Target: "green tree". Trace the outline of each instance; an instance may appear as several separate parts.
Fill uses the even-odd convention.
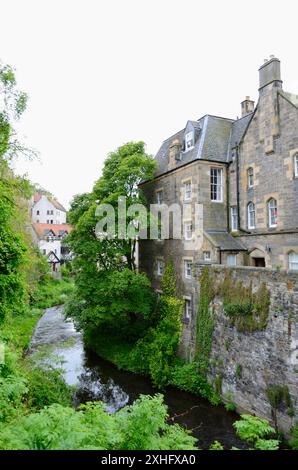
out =
[[[105,162],[102,175],[95,184],[93,191],[89,194],[78,195],[74,197],[69,214],[69,221],[75,225],[75,229],[68,238],[68,243],[75,256],[74,267],[76,274],[76,291],[73,301],[69,303],[67,311],[77,319],[78,323],[86,328],[94,328],[104,324],[108,327],[112,325],[114,332],[129,332],[128,325],[131,325],[131,332],[138,329],[139,321],[148,318],[153,306],[153,297],[150,291],[150,284],[145,275],[135,272],[134,259],[135,239],[128,236],[121,238],[118,229],[118,200],[121,196],[126,198],[127,207],[145,201],[138,188],[140,181],[152,177],[155,166],[153,158],[145,153],[144,142],[125,144],[109,154]],[[95,232],[96,223],[102,218],[96,216],[96,207],[100,204],[109,204],[115,209],[116,219],[116,230],[115,237],[98,237]],[[134,219],[133,214],[128,219],[128,224]],[[143,328],[147,325],[145,320]]]

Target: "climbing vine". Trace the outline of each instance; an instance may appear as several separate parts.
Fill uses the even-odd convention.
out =
[[[218,288],[218,294],[222,297],[223,301],[224,312],[229,318],[231,323],[239,332],[252,332],[258,330],[262,330],[266,327],[268,318],[270,302],[270,294],[265,283],[262,283],[256,292],[253,292],[251,283],[247,288],[241,281],[236,282],[231,276],[230,273],[226,272],[224,280]]]
[[[294,409],[292,406],[292,401],[290,396],[289,389],[287,385],[284,386],[280,385],[275,385],[267,387],[266,392],[267,397],[269,402],[271,406],[271,412],[275,427],[277,430],[277,411],[280,410],[287,409],[287,415],[292,416],[295,414]]]
[[[196,334],[196,360],[202,373],[206,375],[209,363],[209,361],[212,345],[212,336],[214,327],[213,308],[211,304],[215,294],[214,283],[209,269],[205,268],[202,273],[200,279],[200,297],[197,317]]]

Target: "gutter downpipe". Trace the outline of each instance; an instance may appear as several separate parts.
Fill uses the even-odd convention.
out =
[[[251,232],[246,230],[241,227],[241,222],[240,203],[240,182],[239,173],[240,175],[239,166],[239,145],[237,141],[236,143],[236,187],[237,207],[237,214],[238,230],[245,233],[250,234]]]

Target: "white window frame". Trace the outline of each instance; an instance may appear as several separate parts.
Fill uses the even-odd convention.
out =
[[[185,134],[185,152],[189,151],[190,150],[194,147],[194,131],[190,131]]]
[[[185,298],[184,298],[184,318],[188,320],[190,320],[192,313],[192,304],[191,299]]]
[[[184,239],[188,241],[192,240],[193,236],[193,226],[192,221],[185,221],[184,224]],[[191,233],[191,236],[188,235]]]
[[[288,254],[288,256],[289,270],[296,271],[298,271],[298,253],[294,252],[292,252]],[[291,259],[294,258],[294,260]]]
[[[231,267],[236,266],[237,266],[237,254],[228,254],[227,257],[227,266]],[[229,262],[230,259],[230,262],[232,258],[233,259],[233,263]]]
[[[208,261],[207,262],[211,261],[211,252],[206,250],[206,251],[203,252],[203,255],[204,261]]]
[[[295,154],[294,157],[294,174],[297,179],[298,177],[298,154]]]
[[[237,206],[231,206],[230,210],[231,224],[231,231],[234,232],[238,231],[238,219]]]
[[[157,260],[157,272],[158,276],[163,276],[164,270],[164,264],[163,260]]]
[[[192,267],[193,263],[192,260],[184,260],[184,275],[186,279],[192,279]]]
[[[192,196],[192,187],[190,179],[189,181],[184,182],[184,200],[186,201],[190,201]]]
[[[247,206],[247,225],[248,229],[255,229],[256,227],[256,221],[255,217],[256,217],[255,205],[253,202],[249,202]],[[252,213],[253,215],[253,224],[252,221]]]
[[[223,170],[224,169],[220,168],[211,167],[210,172],[210,197],[212,202],[223,202],[223,183],[222,185],[223,177]]]
[[[157,199],[157,203],[158,205],[162,205],[164,201],[163,194],[163,190],[161,189],[159,190],[157,190],[156,193]]]
[[[268,224],[270,228],[278,227],[277,226],[277,201],[275,198],[271,198],[267,203],[268,215]],[[275,211],[275,215],[274,216],[273,211]],[[274,207],[273,205],[274,203]]]
[[[249,167],[247,171],[247,180],[248,188],[253,188],[254,186],[254,169],[251,167]]]

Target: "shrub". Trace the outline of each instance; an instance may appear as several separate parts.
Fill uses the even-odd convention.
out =
[[[171,384],[181,389],[195,394],[207,399],[214,405],[218,405],[220,402],[220,397],[216,393],[212,387],[208,382],[205,376],[202,376],[196,362],[185,363],[176,360],[176,364],[173,366],[171,376]]]
[[[41,368],[35,367],[27,371],[27,402],[31,410],[37,410],[49,405],[55,404],[55,403],[67,406],[71,405],[71,400],[73,393],[73,389],[66,384],[63,378],[61,371],[50,366]]]
[[[132,450],[194,450],[196,441],[188,432],[176,425],[168,425],[166,421],[168,416],[166,407],[163,403],[161,394],[153,397],[142,396],[130,406],[126,407],[111,416],[104,411],[104,405],[100,403],[89,403],[80,407],[77,411],[69,407],[65,407],[56,404],[45,408],[41,411],[22,418],[2,428],[0,438],[0,449],[65,450],[87,449]]]
[[[268,437],[275,435],[275,431],[270,425],[268,421],[257,417],[245,414],[242,414],[240,420],[236,421],[233,425],[235,427],[237,435],[242,439],[254,445],[256,449],[263,450],[274,450],[278,449],[279,441],[274,439],[265,439]]]

